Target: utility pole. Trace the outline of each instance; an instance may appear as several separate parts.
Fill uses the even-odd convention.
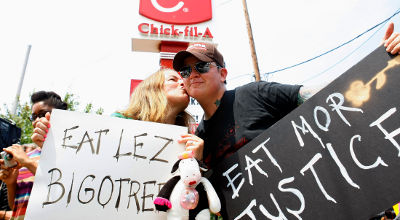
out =
[[[23,68],[20,79],[19,84],[16,95],[13,105],[11,113],[15,115],[16,114],[17,104],[19,100],[20,95],[22,88],[23,83],[26,69],[28,62],[29,57],[31,48],[31,45],[28,45],[27,51],[26,53],[25,60]]]
[[[260,81],[260,76],[258,64],[257,56],[256,54],[254,41],[252,31],[251,25],[247,8],[247,5],[246,0],[242,0],[243,6],[246,22],[247,29],[249,40],[250,47],[251,51],[252,61],[253,61],[253,65],[256,81]]]

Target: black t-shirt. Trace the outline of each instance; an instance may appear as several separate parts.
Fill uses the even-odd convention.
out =
[[[8,200],[7,189],[6,184],[1,181],[0,182],[0,210],[5,210],[9,211],[11,210],[8,205]]]
[[[204,161],[210,167],[212,167],[221,160],[236,152],[239,148],[246,144],[283,117],[297,107],[300,85],[286,85],[277,83],[261,82],[254,82],[237,88],[234,90],[226,91],[223,96],[219,107],[210,119],[201,121],[195,134],[204,140]]]

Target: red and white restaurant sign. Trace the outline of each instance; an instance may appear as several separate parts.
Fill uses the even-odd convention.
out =
[[[167,41],[181,41],[185,42],[212,41],[214,37],[211,28],[208,26],[212,25],[212,0],[139,0],[139,10],[137,22],[137,30],[134,42],[133,43],[133,49],[139,51],[150,51],[154,52],[154,48],[157,48],[154,42]],[[152,43],[142,41],[146,40],[155,41]]]
[[[153,35],[157,35],[161,37],[170,37],[177,38],[181,37],[198,38],[208,38],[212,39],[213,37],[212,33],[211,32],[207,26],[204,30],[198,29],[198,27],[194,26],[186,26],[181,28],[174,25],[158,25],[146,23],[142,23],[138,25],[138,29],[141,34],[145,34],[146,35],[150,34]]]
[[[157,21],[170,24],[194,24],[204,22],[210,20],[212,17],[212,9],[211,0],[140,0],[139,12],[141,15],[151,19]]]

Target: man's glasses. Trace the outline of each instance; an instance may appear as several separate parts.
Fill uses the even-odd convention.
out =
[[[32,114],[30,117],[30,119],[32,122],[36,120],[38,118],[45,117],[46,113],[49,112],[51,113],[51,111],[45,110],[41,111],[40,110],[37,114],[33,113]]]
[[[199,62],[195,64],[194,67],[198,73],[203,74],[203,73],[207,73],[210,69],[210,64],[213,64],[213,62]],[[180,69],[180,73],[182,77],[183,78],[187,78],[191,76],[192,70],[191,66],[185,66]],[[215,66],[220,67],[216,64],[213,65],[217,65]]]

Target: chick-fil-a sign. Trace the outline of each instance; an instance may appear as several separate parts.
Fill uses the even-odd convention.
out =
[[[211,0],[200,0],[202,1],[194,0],[140,0],[139,13],[141,15],[156,21],[172,24],[192,24],[204,22],[210,20],[212,17],[212,9]]]

